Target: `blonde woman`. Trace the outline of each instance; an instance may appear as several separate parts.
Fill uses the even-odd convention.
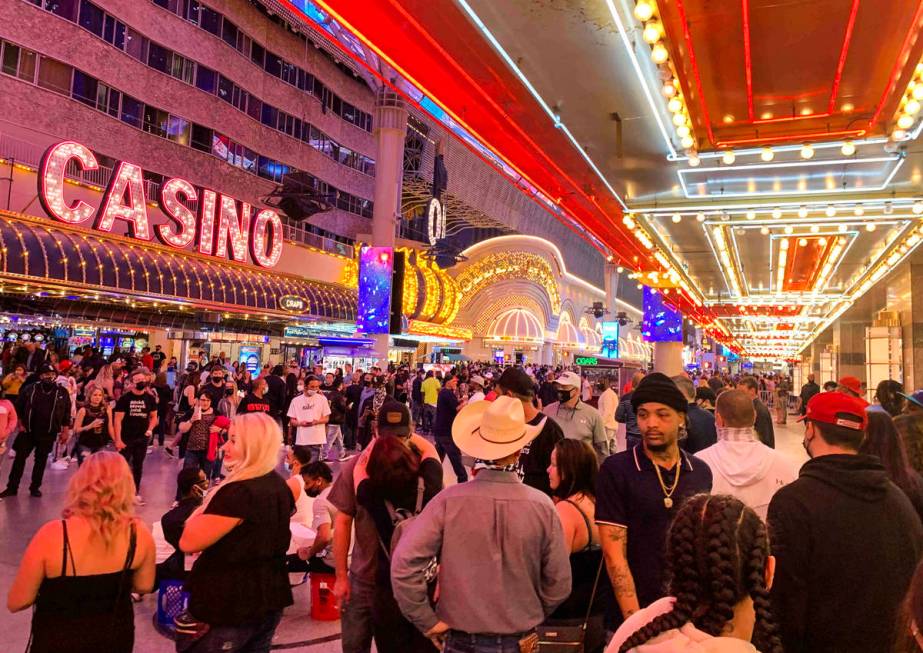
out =
[[[46,523],[35,535],[25,551],[15,580],[8,594],[8,609],[14,613],[34,605],[31,640],[31,653],[59,652],[78,653],[126,653],[132,651],[134,640],[134,618],[130,592],[144,593],[152,591],[155,575],[155,549],[152,536],[145,524],[133,515],[134,485],[130,469],[118,453],[104,451],[88,456],[69,482],[62,519]]]
[[[208,495],[203,504],[187,520],[179,545],[184,553],[200,553],[185,584],[190,596],[189,613],[177,618],[177,649],[191,652],[218,650],[228,652],[267,653],[284,608],[293,603],[285,561],[290,539],[289,520],[294,508],[293,495],[285,481],[276,471],[283,436],[275,420],[262,412],[237,415],[231,423],[228,442],[223,446],[225,465],[230,471],[225,481]]]

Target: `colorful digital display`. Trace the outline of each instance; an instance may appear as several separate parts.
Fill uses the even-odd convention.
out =
[[[644,311],[641,330],[643,339],[648,342],[682,342],[682,314],[666,305],[663,300],[663,296],[658,290],[645,286],[643,292],[643,307]]]
[[[358,331],[365,334],[388,334],[389,330],[394,253],[391,247],[363,247],[360,252],[359,276],[358,316],[357,323]]]
[[[610,358],[618,358],[619,354],[619,322],[615,321],[603,322],[601,326],[602,330],[602,343],[600,352],[603,357]]]
[[[239,351],[239,363],[244,366],[252,373],[257,373],[259,370],[261,358],[260,357],[261,349],[257,347],[247,346],[242,346]]]

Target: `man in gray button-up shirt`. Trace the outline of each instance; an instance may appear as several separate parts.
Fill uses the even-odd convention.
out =
[[[392,584],[395,597],[404,615],[424,633],[437,638],[449,630],[447,650],[451,650],[452,638],[488,634],[518,637],[535,629],[569,594],[572,586],[568,552],[564,544],[562,528],[550,497],[522,483],[514,468],[520,449],[492,461],[471,481],[448,488],[434,497],[403,535],[392,558]],[[498,441],[504,437],[491,430],[487,421],[472,423],[465,418],[474,410],[494,412],[517,411],[518,424],[525,425],[520,402],[503,396],[495,402],[478,402],[460,411],[453,429],[453,438],[463,451],[479,458],[497,448],[477,446],[458,437],[457,430],[470,430],[469,436]],[[434,556],[439,558],[440,597],[435,612],[428,600],[424,569]],[[481,403],[495,405],[475,409]]]

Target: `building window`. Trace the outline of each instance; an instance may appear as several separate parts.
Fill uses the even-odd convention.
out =
[[[196,87],[211,94],[215,94],[217,87],[217,73],[213,70],[199,64],[196,71]]]
[[[73,22],[77,19],[77,9],[79,0],[46,0],[45,4],[45,8],[52,13]]]
[[[119,49],[124,50],[126,43],[126,25],[108,14],[105,14],[103,39]]]
[[[73,75],[72,88],[72,97],[77,100],[85,104],[94,108],[96,107],[97,95],[99,85],[97,79],[78,70],[75,70]]]
[[[80,4],[79,25],[102,39],[104,32],[105,12],[95,5],[85,0]]]
[[[198,150],[211,153],[212,148],[213,130],[193,122],[191,130],[191,147]]]
[[[202,28],[216,36],[221,36],[221,23],[222,15],[206,6],[207,5],[200,5],[200,19],[199,23]]]
[[[20,78],[31,83],[35,81],[35,72],[37,55],[33,51],[22,49],[20,56],[18,75]]]
[[[44,88],[65,94],[69,94],[71,87],[72,67],[52,59],[42,56],[41,60],[38,78],[38,85]]]
[[[123,94],[121,108],[121,120],[139,129],[142,127],[142,118],[144,110],[144,104],[138,100],[130,96]]]
[[[191,128],[190,123],[186,120],[177,116],[169,115],[167,124],[166,135],[169,140],[173,141],[185,146],[189,146]]]
[[[195,77],[195,62],[192,61],[174,52],[173,51],[172,56],[170,73],[173,77],[192,85]]]
[[[171,52],[158,44],[151,42],[148,47],[148,65],[156,70],[164,73],[171,74],[169,61]]]
[[[163,111],[149,105],[145,105],[143,115],[143,123],[142,127],[144,131],[163,137],[167,137],[167,132],[169,120],[169,114]]]
[[[8,75],[17,75],[20,49],[19,47],[9,43],[4,43],[2,59],[2,72]]]
[[[142,62],[147,62],[147,55],[148,39],[129,27],[127,30],[125,50],[128,54]]]
[[[252,62],[261,68],[263,68],[266,53],[264,48],[254,40],[251,44],[251,52],[250,57]]]

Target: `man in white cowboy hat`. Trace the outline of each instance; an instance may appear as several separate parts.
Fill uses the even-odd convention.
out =
[[[479,460],[479,471],[472,481],[447,488],[433,498],[399,542],[392,558],[391,576],[394,595],[404,615],[437,644],[445,644],[444,653],[510,650],[520,644],[526,652],[537,640],[533,630],[570,594],[571,580],[568,551],[564,545],[562,528],[549,496],[522,483],[516,471],[520,452],[539,432],[542,426],[528,426],[520,400],[502,395],[492,402],[483,401],[468,405],[459,412],[452,427],[452,439],[463,452]],[[426,568],[435,556],[439,561],[440,599],[434,611],[427,598]]]
[[[476,374],[469,379],[469,388],[473,391],[468,400],[469,404],[484,400],[485,396],[484,390],[486,386],[485,378]]]
[[[592,446],[596,453],[600,464],[614,451],[610,451],[609,438],[606,433],[603,419],[599,412],[581,399],[581,389],[583,381],[579,375],[573,372],[563,372],[554,380],[554,388],[558,396],[558,401],[550,404],[543,410],[545,414],[555,419],[562,429],[566,438],[581,440]]]

